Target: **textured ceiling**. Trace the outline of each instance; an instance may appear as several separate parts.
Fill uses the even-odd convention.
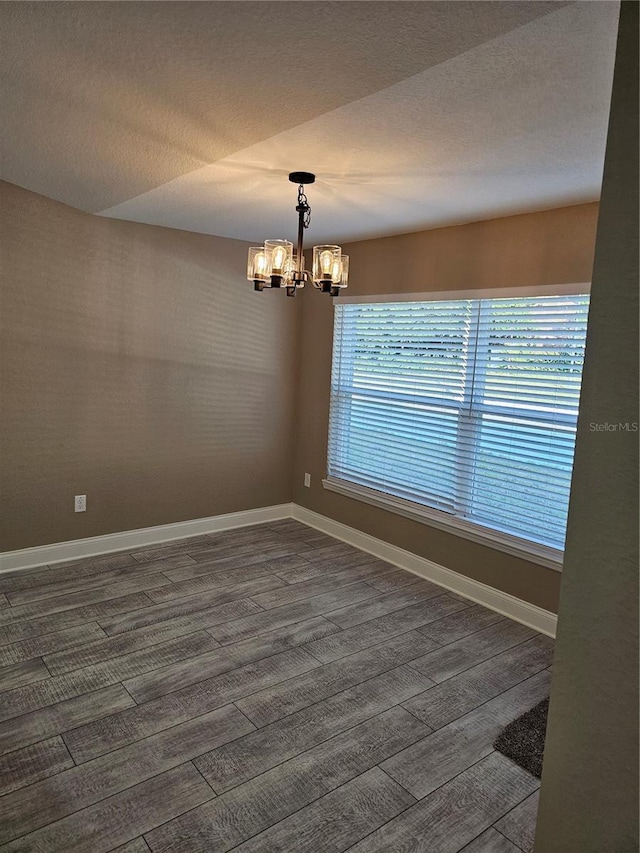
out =
[[[312,242],[370,236],[593,199],[599,195],[619,4],[611,2],[424,2],[0,2],[2,176],[9,181],[83,209],[110,216],[253,240],[290,234],[295,225],[295,189],[285,178],[291,169],[317,170],[319,181],[308,190],[313,209]]]

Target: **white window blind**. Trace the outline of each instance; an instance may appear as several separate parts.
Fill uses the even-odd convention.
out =
[[[336,304],[328,459],[328,477],[366,487],[448,513],[462,519],[556,549],[563,549],[564,543],[589,300],[586,295],[413,302]]]

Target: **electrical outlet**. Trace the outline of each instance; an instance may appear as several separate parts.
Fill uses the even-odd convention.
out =
[[[74,512],[86,512],[87,495],[76,495],[75,497]]]
[[[311,474],[309,473],[305,473],[304,476],[304,486],[306,487],[310,487],[311,485]]]

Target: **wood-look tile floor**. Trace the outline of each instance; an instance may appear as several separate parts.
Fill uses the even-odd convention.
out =
[[[493,750],[492,743],[501,728],[549,694],[552,642],[539,634],[299,523],[283,521],[0,577],[0,850],[44,853],[112,851],[286,853],[515,853],[532,849],[539,781]]]

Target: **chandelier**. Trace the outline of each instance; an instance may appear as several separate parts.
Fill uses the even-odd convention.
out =
[[[306,270],[303,249],[304,230],[310,226],[311,209],[304,191],[305,185],[315,183],[315,174],[298,171],[289,174],[289,180],[298,185],[298,194],[296,210],[298,214],[298,231],[297,250],[295,251],[292,243],[283,239],[266,240],[263,246],[251,247],[248,254],[247,279],[253,282],[255,291],[262,291],[266,288],[285,288],[288,296],[295,296],[297,289],[304,287],[305,283],[312,282],[315,288],[338,297],[342,288],[347,287],[348,277],[349,257],[342,253],[341,247],[336,245],[322,245],[313,247],[312,273]]]

